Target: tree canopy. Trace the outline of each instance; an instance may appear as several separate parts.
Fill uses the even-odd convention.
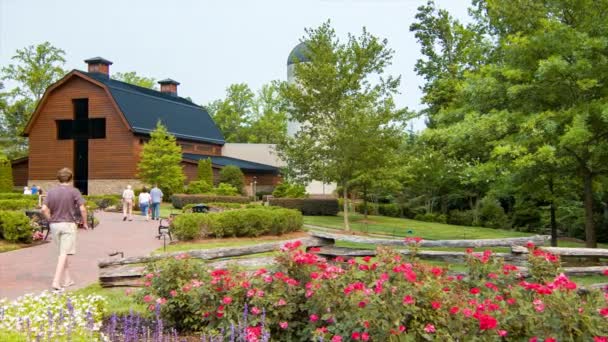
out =
[[[119,72],[113,74],[112,77],[113,79],[135,85],[146,88],[153,89],[157,89],[156,79],[143,76],[139,76],[136,72],[132,71],[133,72],[127,72],[123,73]]]

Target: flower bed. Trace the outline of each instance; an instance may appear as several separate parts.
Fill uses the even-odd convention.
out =
[[[153,310],[159,303],[161,316],[171,325],[182,331],[229,331],[246,311],[251,332],[248,342],[262,339],[262,329],[268,329],[273,340],[287,340],[364,341],[476,340],[480,341],[513,340],[539,341],[564,340],[605,341],[608,334],[608,295],[597,290],[581,296],[577,291],[577,285],[559,272],[559,259],[551,254],[534,249],[530,255],[531,279],[523,280],[516,267],[492,256],[491,250],[480,254],[468,251],[468,276],[448,274],[445,269],[418,262],[415,258],[406,260],[390,249],[378,249],[378,257],[346,260],[339,258],[331,263],[315,254],[302,251],[296,243],[286,245],[278,259],[279,269],[275,273],[263,269],[247,272],[236,270],[207,270],[201,264],[182,256],[152,264],[146,277],[146,288],[137,296]],[[415,250],[415,240],[410,240]]]
[[[99,330],[100,330],[102,317],[105,310],[105,301],[103,297],[94,295],[88,296],[76,296],[56,294],[44,292],[39,295],[26,295],[12,302],[0,300],[0,336],[19,336],[20,340],[35,341],[41,340],[48,341],[92,341],[100,338]]]

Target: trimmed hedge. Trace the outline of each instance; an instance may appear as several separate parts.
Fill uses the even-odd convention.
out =
[[[30,224],[30,219],[21,211],[12,211],[7,210],[3,211],[0,211],[0,235],[7,241],[11,242],[32,243],[32,228]]]
[[[280,208],[271,209],[263,208],[249,208],[251,209],[232,210],[219,213],[199,214],[195,213],[178,215],[172,222],[172,234],[181,240],[189,240],[208,237],[222,237],[226,236],[237,237],[254,237],[264,235],[281,235],[285,233],[301,230],[303,223],[302,214],[296,210]]]
[[[234,203],[250,203],[250,198],[242,196],[229,196],[207,195],[197,195],[179,194],[171,196],[171,200],[174,208],[178,209],[182,209],[185,205],[190,204],[217,202]]]
[[[23,199],[0,199],[0,210],[18,210],[35,208],[38,204],[38,200],[37,196],[31,196],[30,194],[30,199],[25,198]]]
[[[105,209],[112,206],[119,206],[121,203],[121,195],[84,195],[84,199],[88,202],[94,203],[97,207],[101,209]]]
[[[11,199],[9,200],[22,199],[29,199],[36,198],[37,200],[37,196],[33,195],[24,195],[23,193],[7,192],[1,192],[0,195],[0,200]]]
[[[336,216],[340,210],[337,199],[325,199],[303,198],[272,198],[268,200],[270,205],[275,206],[292,209],[297,209],[301,211],[303,215],[319,215]]]

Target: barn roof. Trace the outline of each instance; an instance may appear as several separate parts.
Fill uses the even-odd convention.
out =
[[[99,73],[93,73],[77,71],[105,85],[124,115],[133,132],[147,135],[155,129],[158,119],[166,126],[169,132],[178,138],[188,140],[224,144],[224,136],[209,114],[203,107],[199,106],[184,98],[112,79]]]
[[[223,167],[225,166],[232,165],[236,166],[245,171],[263,172],[272,173],[278,173],[279,169],[273,166],[249,161],[244,160],[230,157],[209,155],[203,155],[184,153],[182,155],[184,159],[195,161],[198,161],[202,159],[211,159],[212,164]]]

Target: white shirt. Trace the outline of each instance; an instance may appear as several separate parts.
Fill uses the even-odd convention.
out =
[[[123,192],[122,197],[123,199],[130,200],[134,198],[134,194],[133,190],[129,189],[125,189]]]
[[[150,203],[151,201],[151,197],[149,193],[143,193],[143,192],[139,194],[139,203]]]

